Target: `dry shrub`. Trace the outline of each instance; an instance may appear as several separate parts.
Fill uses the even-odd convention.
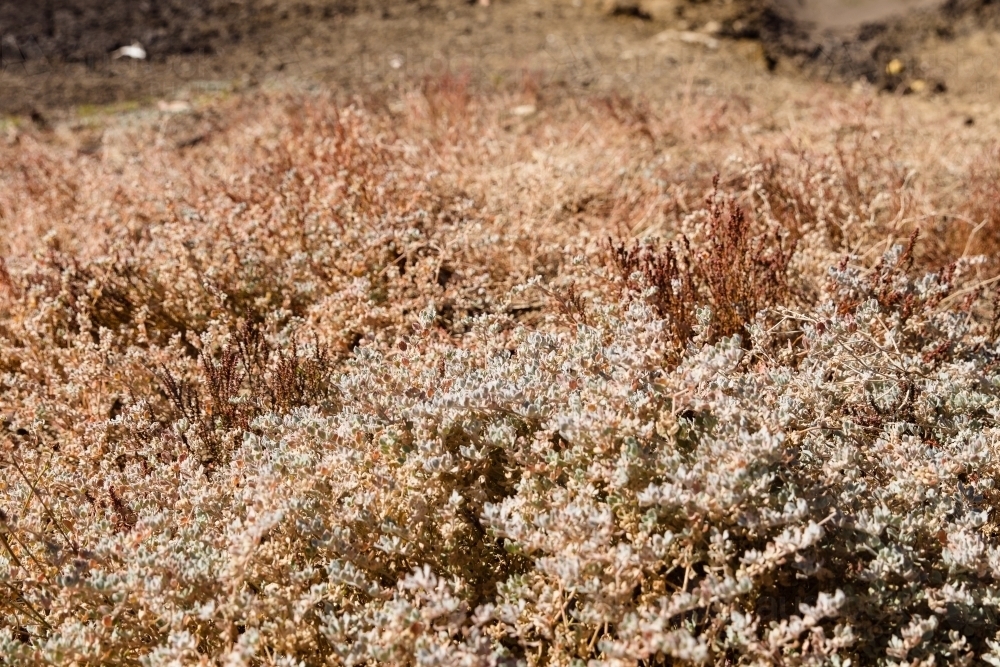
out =
[[[333,359],[321,345],[314,344],[305,349],[293,338],[286,351],[266,339],[257,322],[248,314],[244,322],[215,355],[203,349],[199,355],[201,375],[198,385],[177,376],[166,368],[152,369],[173,409],[173,415],[159,418],[162,422],[182,425],[174,430],[186,449],[210,472],[227,460],[233,447],[231,435],[247,430],[254,419],[267,414],[285,414],[298,407],[313,406],[324,412],[332,410]]]
[[[739,333],[746,334],[746,328],[760,311],[784,304],[788,292],[787,270],[794,251],[794,243],[783,240],[776,229],[754,235],[744,211],[733,201],[720,203],[718,194],[719,178],[713,180],[713,192],[706,202],[707,224],[703,232],[704,246],[693,250],[691,242],[685,235],[677,242],[660,247],[654,244],[628,246],[609,242],[611,263],[624,287],[638,294],[651,290],[648,301],[660,316],[668,322],[679,352],[692,339],[698,325],[696,310],[705,305],[711,309],[706,340],[713,341]]]
[[[1000,185],[1000,148],[993,146],[973,163],[967,182],[962,189],[962,198],[956,216],[956,223],[949,228],[948,241],[953,251],[961,256],[980,255],[996,259],[1000,247]]]
[[[0,214],[10,230],[0,274],[0,469],[0,660],[5,664],[395,664],[399,665],[908,664],[996,662],[1000,534],[995,521],[1000,370],[986,260],[963,259],[933,231],[941,214],[962,215],[988,201],[953,202],[949,182],[903,144],[906,134],[863,105],[826,105],[803,147],[748,129],[767,115],[749,106],[693,98],[680,112],[622,98],[548,109],[549,116],[512,121],[507,110],[522,99],[481,97],[447,77],[402,96],[403,114],[337,106],[324,96],[247,96],[218,104],[222,130],[179,150],[140,120],[100,154],[80,156],[29,134],[0,149]],[[611,235],[677,240],[603,243]],[[718,169],[724,171],[705,206],[704,195]]]
[[[690,247],[685,238],[682,252],[672,244],[667,244],[662,247],[652,244],[627,246],[623,243],[616,244],[609,240],[610,260],[621,281],[622,286],[636,294],[641,294],[651,289],[652,293],[647,300],[661,317],[669,322],[673,339],[678,343],[678,353],[693,336],[697,322],[695,311],[700,302],[694,271],[689,264]]]
[[[469,117],[469,109],[471,102],[471,95],[469,89],[470,74],[466,73],[457,74],[449,71],[440,76],[426,76],[423,82],[422,91],[432,122],[448,128],[458,129]]]
[[[710,295],[714,313],[716,336],[728,336],[743,330],[759,311],[781,304],[787,293],[787,270],[795,246],[783,241],[776,230],[751,236],[750,224],[742,209],[730,201],[726,207],[719,204],[715,192],[709,204],[708,246],[697,258],[700,273]],[[717,178],[713,186],[719,186]]]

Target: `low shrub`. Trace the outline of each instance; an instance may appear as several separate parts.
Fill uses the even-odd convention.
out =
[[[713,187],[707,166],[672,172],[651,156],[684,133],[645,106],[612,100],[617,115],[590,117],[617,146],[646,146],[629,170],[580,146],[577,119],[511,134],[458,79],[426,83],[405,120],[316,98],[238,98],[219,109],[235,129],[184,150],[136,149],[140,182],[114,159],[72,158],[28,136],[15,152],[0,197],[11,249],[0,269],[0,664],[464,665],[869,664],[999,663],[1000,536],[995,517],[1000,401],[997,299],[990,264],[916,229],[909,215],[929,206],[897,163],[835,151],[816,161],[787,153],[732,165]],[[712,132],[737,132],[720,110]],[[692,152],[711,140],[695,125]]]
[[[959,312],[935,308],[951,287],[936,276],[908,279],[900,266],[895,285],[914,297],[881,305],[873,282],[846,269],[833,274],[834,285],[862,292],[851,310],[828,299],[809,312],[779,311],[798,331],[794,365],[776,357],[761,318],[747,325],[750,341],[735,336],[690,346],[672,371],[661,360],[674,344],[671,328],[652,306],[631,300],[593,306],[590,325],[546,334],[483,315],[473,325],[474,346],[458,347],[435,335],[428,312],[394,352],[362,346],[333,385],[341,409],[297,408],[264,412],[247,422],[218,422],[242,438],[213,471],[151,423],[145,405],[136,403],[102,428],[155,433],[130,444],[110,437],[97,461],[49,448],[5,448],[5,499],[4,536],[8,617],[19,622],[2,629],[6,661],[184,663],[205,657],[283,663],[321,661],[465,664],[606,662],[779,663],[911,662],[941,655],[959,663],[992,656],[1000,556],[991,508],[997,469],[998,351],[978,323]],[[198,430],[182,418],[172,428],[178,436]],[[31,481],[45,467],[45,488]],[[884,260],[898,266],[901,249]]]
[[[795,243],[784,240],[776,230],[754,234],[743,210],[733,200],[724,205],[718,201],[719,176],[713,181],[713,192],[706,202],[707,223],[702,233],[706,240],[703,247],[693,251],[691,241],[684,235],[679,242],[659,248],[655,241],[646,245],[609,242],[609,258],[621,285],[636,294],[648,293],[648,300],[660,317],[669,322],[672,338],[680,351],[692,337],[697,326],[695,312],[700,307],[709,306],[709,341],[746,332],[746,327],[760,311],[783,304],[788,296],[787,274]]]

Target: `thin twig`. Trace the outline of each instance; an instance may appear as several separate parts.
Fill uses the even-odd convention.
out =
[[[52,511],[48,506],[44,499],[35,486],[26,475],[21,467],[16,461],[12,452],[10,462],[29,486],[32,491],[38,498],[41,505],[66,542],[72,549],[74,553],[79,553],[79,548],[64,530]]]

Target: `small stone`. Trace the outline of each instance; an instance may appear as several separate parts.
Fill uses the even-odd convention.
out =
[[[140,43],[134,42],[133,44],[121,47],[112,52],[111,57],[114,59],[125,57],[133,59],[146,59],[147,53]]]

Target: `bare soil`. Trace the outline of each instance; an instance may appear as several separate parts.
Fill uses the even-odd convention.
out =
[[[988,0],[743,0],[739,2],[673,0],[666,11],[645,12],[645,5],[597,0],[495,0],[488,4],[461,0],[164,0],[46,0],[35,3],[0,3],[0,114],[30,115],[42,127],[79,105],[140,104],[271,85],[329,86],[343,95],[390,96],[403,86],[449,74],[475,88],[537,90],[540,95],[622,92],[669,100],[696,91],[776,95],[798,77],[851,83],[862,80],[891,93],[951,94],[984,102],[995,97],[997,64],[993,44],[1000,8]],[[148,53],[146,60],[112,59],[115,48],[139,41]]]
[[[784,0],[775,4],[794,13],[799,20],[809,24],[816,30],[822,30],[855,28],[862,25],[898,19],[905,14],[923,10],[939,8],[944,5],[943,0],[878,0],[874,1],[842,0]]]
[[[1000,23],[1000,7],[988,0],[775,0],[746,4],[769,58],[782,61],[811,76],[847,82],[863,79],[885,90],[908,92],[913,89],[912,82],[920,81],[916,88],[945,92],[954,85],[961,87],[964,82],[956,80],[955,63],[945,61],[938,49],[942,43],[967,42],[972,35],[995,31]]]

